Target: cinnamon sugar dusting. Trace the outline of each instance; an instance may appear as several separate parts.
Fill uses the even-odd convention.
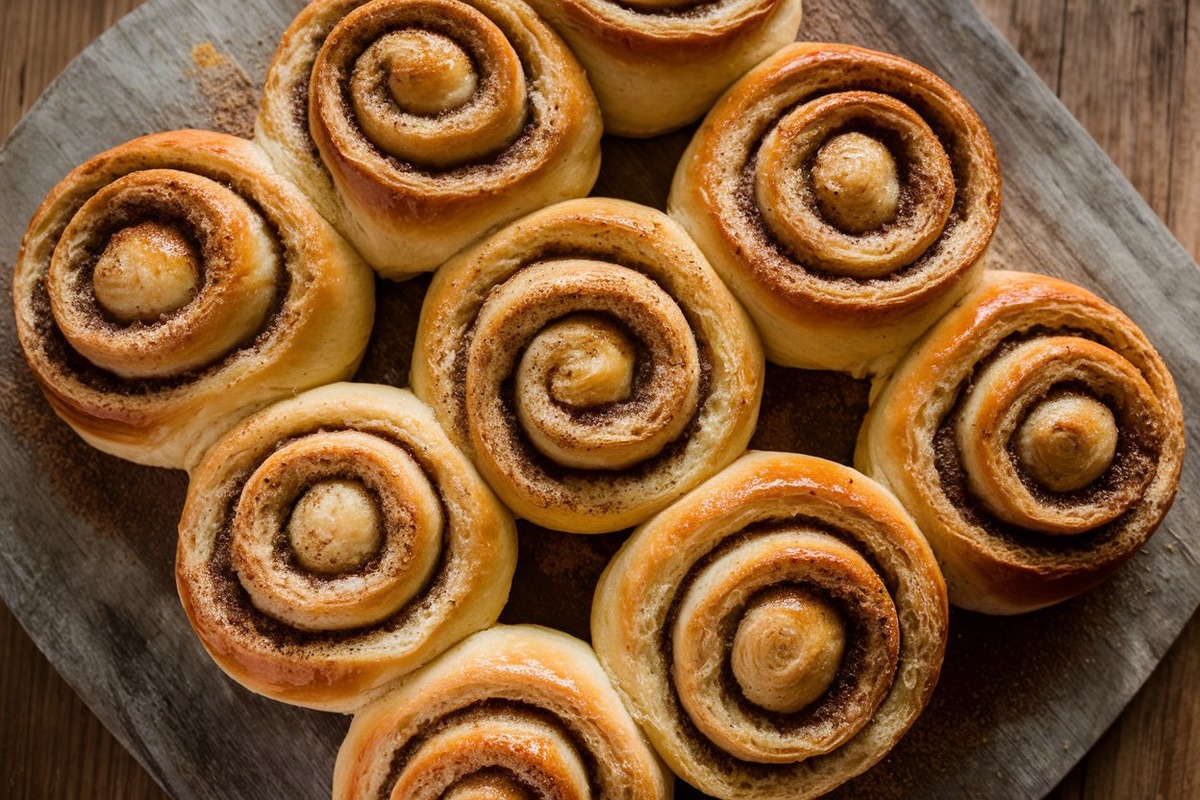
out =
[[[164,573],[155,573],[164,580],[173,556],[174,536],[186,488],[186,475],[180,471],[144,467],[109,456],[89,446],[55,415],[26,367],[17,345],[0,351],[0,422],[7,433],[4,442],[15,475],[23,474],[21,490],[40,501],[28,510],[31,536],[37,524],[62,526],[63,535],[80,536],[88,553],[93,555],[91,533],[101,539],[120,539],[155,568],[166,566]],[[0,328],[0,333],[15,339],[11,332]]]
[[[764,392],[758,423],[749,447],[756,449],[804,453],[848,464],[852,463],[857,434],[867,407],[869,382],[838,373],[787,368],[768,363],[766,369]]]
[[[211,42],[205,41],[194,46],[191,51],[192,61],[196,68],[191,74],[200,93],[210,108],[212,128],[217,131],[248,138],[253,137],[258,101],[258,92],[243,68],[232,58],[218,51]]]
[[[501,615],[500,621],[509,624],[528,623],[544,625],[564,631],[584,640],[590,640],[590,614],[591,602],[599,577],[616,551],[630,534],[629,530],[606,534],[582,536],[554,531],[520,519],[517,523],[519,547],[517,566],[509,601]]]

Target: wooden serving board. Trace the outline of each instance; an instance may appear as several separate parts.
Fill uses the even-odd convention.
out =
[[[53,416],[25,367],[8,312],[0,324],[0,594],[60,672],[162,785],[177,798],[328,797],[334,755],[349,722],[344,717],[292,708],[252,695],[223,677],[192,634],[176,596],[173,575],[175,528],[187,486],[184,474],[131,465],[90,450]],[[1038,798],[1051,789],[1119,713],[1200,603],[1200,471],[1192,448],[1175,507],[1154,539],[1113,580],[1083,598],[1030,616],[1002,619],[955,611],[943,678],[927,712],[887,760],[834,795],[847,798]],[[1176,376],[1186,409],[1200,408],[1200,272],[1107,158],[1025,64],[965,0],[808,0],[801,38],[843,41],[896,52],[942,74],[974,104],[993,134],[1005,174],[1004,216],[991,253],[993,264],[1060,275],[1090,287],[1127,311],[1156,343]],[[19,241],[38,202],[66,172],[93,154],[144,133],[188,126],[247,133],[262,78],[281,31],[303,4],[300,0],[249,0],[239,4],[152,0],[91,46],[51,87],[0,151],[0,285],[7,296]],[[523,526],[517,579],[503,620],[546,623],[585,637],[592,585],[624,536],[572,537]],[[868,386],[838,375],[771,368],[755,447],[800,450],[848,462]],[[647,141],[605,140],[602,174],[595,191],[663,207],[674,166],[692,131]],[[406,385],[412,331],[427,280],[380,285],[377,331],[359,379]],[[1195,416],[1188,418],[1189,440],[1197,441]],[[681,784],[677,798],[701,796]]]

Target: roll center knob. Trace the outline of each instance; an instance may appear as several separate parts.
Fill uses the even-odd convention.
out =
[[[895,220],[899,209],[901,186],[897,164],[890,150],[879,140],[860,132],[848,132],[833,136],[821,146],[814,158],[811,170],[812,185],[820,212],[829,223],[845,233],[861,234],[878,229]]]
[[[792,589],[773,592],[756,601],[744,615],[735,634],[731,656],[733,674],[747,699],[759,707],[781,713],[793,713],[804,708],[822,696],[832,685],[840,665],[845,647],[845,629],[838,613],[829,604],[807,592]]]
[[[508,774],[498,771],[485,771],[468,776],[448,789],[443,796],[445,800],[533,800],[533,794]]]
[[[1106,471],[1115,457],[1119,433],[1114,415],[1108,407],[1095,398],[1080,396],[1067,396],[1041,403],[1032,411],[1016,433],[1016,453],[1022,465],[1037,482],[1051,491],[1066,492],[1078,490],[1090,484]]]
[[[362,485],[351,481],[329,480],[314,484],[297,501],[287,525],[288,540],[297,560],[305,569],[322,574],[335,574],[348,572],[363,566],[381,547],[382,527],[376,501]]]
[[[387,73],[388,89],[395,102],[405,111],[416,115],[433,116],[462,106],[474,95],[478,86],[478,79],[470,56],[455,42],[443,35],[423,30],[406,30],[391,34],[381,43],[388,68]]]
[[[124,325],[139,322],[149,324],[187,305],[196,297],[202,282],[200,259],[193,245],[173,227],[151,222],[144,222],[119,230],[110,240],[97,261],[93,274],[93,293],[101,309]]]
[[[631,395],[636,357],[634,346],[625,334],[615,326],[600,320],[590,318],[586,320],[567,320],[548,327],[540,336],[550,338],[554,343],[550,351],[555,362],[549,373],[549,395],[558,402],[576,409],[591,408],[626,400]]]

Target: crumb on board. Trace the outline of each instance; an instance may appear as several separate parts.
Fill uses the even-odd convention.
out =
[[[192,58],[197,67],[204,69],[219,67],[227,63],[227,59],[219,52],[211,42],[206,41],[195,45],[192,50]]]

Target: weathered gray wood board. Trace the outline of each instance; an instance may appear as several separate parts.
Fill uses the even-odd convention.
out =
[[[172,575],[175,525],[186,485],[182,474],[136,467],[92,452],[53,417],[24,367],[8,313],[0,317],[0,586],[5,600],[67,679],[165,787],[178,798],[327,797],[334,753],[347,723],[340,717],[293,709],[252,696],[224,678],[197,644],[178,605]],[[1191,453],[1177,505],[1147,549],[1101,590],[1059,608],[1012,620],[956,613],[944,676],[931,707],[889,759],[838,794],[847,797],[1040,798],[1086,751],[1140,685],[1200,601],[1200,472]],[[803,37],[855,42],[911,57],[944,75],[973,102],[993,132],[1005,171],[1004,218],[992,253],[996,263],[1074,278],[1117,303],[1144,327],[1172,366],[1189,410],[1200,407],[1200,339],[1194,321],[1200,311],[1200,278],[1194,265],[1106,158],[1031,72],[964,0],[809,0]],[[259,82],[280,31],[302,3],[298,0],[195,6],[185,0],[153,0],[90,48],[51,89],[0,154],[0,286],[7,295],[18,241],[38,201],[63,174],[95,152],[148,131],[231,122],[192,53],[207,42]],[[621,537],[572,538],[524,530],[518,580],[505,620],[541,621],[584,635],[590,586]],[[790,447],[844,460],[865,396],[863,385],[834,376],[772,369],[758,446]],[[607,141],[599,192],[662,206],[676,158],[688,140],[686,131],[649,142]],[[382,286],[380,318],[389,332],[375,341],[361,377],[400,384],[406,380],[408,340],[424,283]],[[823,437],[797,435],[796,423],[809,417],[825,421]]]

